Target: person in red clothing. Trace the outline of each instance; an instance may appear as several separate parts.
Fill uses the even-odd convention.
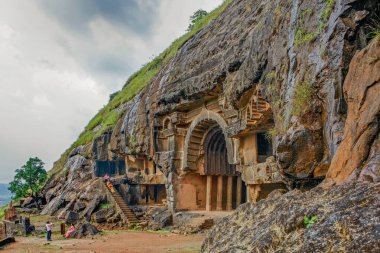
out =
[[[115,191],[113,186],[111,182],[109,181],[107,181],[107,186],[111,192],[112,193],[116,192]]]

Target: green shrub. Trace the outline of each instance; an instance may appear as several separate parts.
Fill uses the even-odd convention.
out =
[[[311,216],[310,218],[306,216],[304,218],[304,226],[305,224],[306,228],[309,228],[313,226],[317,220],[317,216]]]
[[[304,29],[305,28],[300,27],[297,31],[295,37],[294,43],[295,47],[297,47],[304,44],[308,43],[315,40],[317,38],[318,34],[317,32],[309,32]]]
[[[100,209],[107,209],[112,207],[112,204],[108,202],[104,202],[100,204]]]
[[[293,99],[292,115],[295,116],[299,116],[303,110],[307,109],[309,103],[312,97],[312,88],[309,82],[302,82],[297,84],[295,92],[295,95]]]
[[[281,134],[285,134],[289,126],[289,121],[285,114],[285,102],[280,93],[280,89],[277,87],[275,77],[276,79],[276,71],[269,71],[265,76],[265,81],[270,83],[266,86],[265,93],[265,97],[267,98],[271,105],[272,110],[275,116],[275,127],[266,132],[266,138],[271,139],[275,136]]]
[[[326,5],[324,9],[322,10],[321,15],[321,21],[326,23],[329,18],[334,8],[335,4],[335,0],[325,0]]]
[[[4,219],[5,215],[5,210],[7,207],[7,205],[6,205],[0,208],[0,219]]]

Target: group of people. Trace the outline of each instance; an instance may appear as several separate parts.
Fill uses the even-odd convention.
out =
[[[110,178],[107,174],[103,177],[106,183],[107,188],[112,192],[110,193],[114,193],[115,191],[114,187],[110,180]]]
[[[51,241],[52,227],[55,225],[49,221],[48,220],[46,224],[47,236],[47,241]],[[66,232],[65,237],[66,239],[70,237],[75,230],[75,228],[74,224],[72,224],[69,230]]]

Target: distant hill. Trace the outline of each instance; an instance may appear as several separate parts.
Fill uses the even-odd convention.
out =
[[[6,205],[11,199],[11,194],[8,189],[9,185],[7,184],[0,184],[0,207]]]

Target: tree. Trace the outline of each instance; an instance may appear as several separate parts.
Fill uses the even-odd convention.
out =
[[[109,102],[111,102],[115,96],[120,92],[118,91],[115,92],[109,95]]]
[[[37,200],[37,196],[38,192],[42,189],[43,184],[47,177],[47,173],[43,166],[45,164],[37,157],[34,158],[29,158],[25,165],[20,169],[15,170],[16,174],[8,189],[14,194],[16,199],[17,198],[31,196],[36,203],[38,208],[40,207]]]
[[[190,18],[190,23],[187,29],[187,31],[191,31],[196,23],[204,17],[208,15],[208,12],[202,9],[198,9]]]

